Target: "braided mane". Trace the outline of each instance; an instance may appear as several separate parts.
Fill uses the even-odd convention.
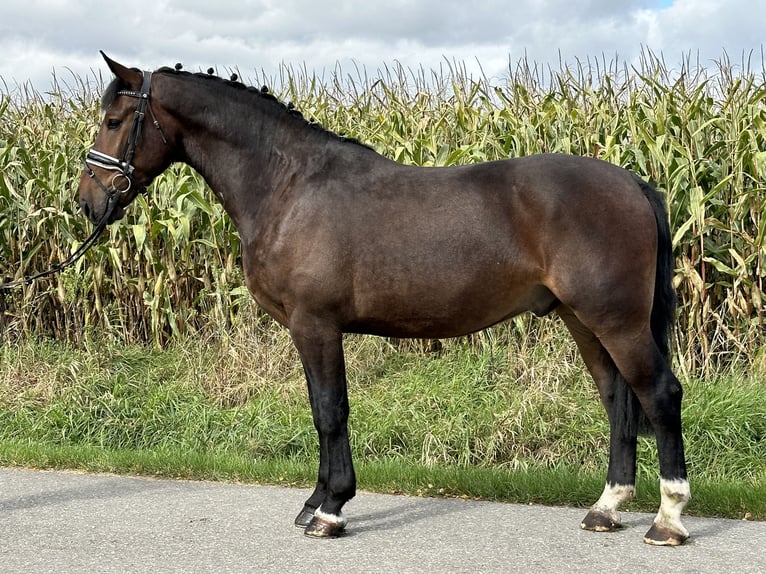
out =
[[[214,74],[212,68],[208,69],[207,73],[193,73],[182,70],[179,63],[174,68],[166,67],[159,68],[155,73],[174,75],[181,77],[193,77],[204,81],[217,83],[222,90],[234,89],[250,94],[254,98],[258,98],[282,109],[283,112],[302,121],[305,126],[323,133],[338,140],[355,144],[371,149],[371,146],[361,143],[357,139],[338,134],[326,128],[316,121],[306,119],[302,113],[291,103],[285,104],[264,85],[261,89],[243,84],[234,73],[230,79],[222,78]],[[106,110],[115,100],[119,91],[126,86],[116,77],[107,87],[102,96],[101,104],[102,110]]]

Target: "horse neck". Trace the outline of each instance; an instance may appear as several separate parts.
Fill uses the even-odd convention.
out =
[[[309,177],[314,173],[322,172],[325,177],[332,177],[333,159],[344,144],[332,136],[310,127],[301,119],[293,116],[278,103],[260,95],[209,80],[208,86],[205,78],[185,78],[186,82],[194,81],[193,86],[178,86],[172,93],[173,108],[168,110],[177,122],[181,133],[179,159],[188,164],[201,174],[241,231],[241,222],[254,220],[261,206],[271,194],[279,193],[298,178]]]

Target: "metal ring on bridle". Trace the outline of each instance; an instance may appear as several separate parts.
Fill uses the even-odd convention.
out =
[[[132,185],[132,181],[131,177],[124,173],[120,172],[114,174],[111,179],[110,184],[111,188],[115,191],[113,192],[123,194],[130,190]],[[124,178],[127,184],[124,189],[120,189],[116,184],[117,178]]]

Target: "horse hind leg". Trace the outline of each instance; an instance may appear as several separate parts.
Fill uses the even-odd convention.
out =
[[[609,532],[621,528],[620,505],[634,496],[635,492],[636,460],[636,449],[640,406],[619,372],[611,357],[598,339],[575,315],[570,308],[563,305],[557,310],[575,340],[585,363],[597,386],[600,396],[608,415],[610,427],[610,440],[609,463],[604,490],[597,502],[593,505],[581,523],[583,529],[600,532]]]
[[[689,484],[687,478],[677,479],[660,479],[661,506],[651,528],[644,536],[644,542],[651,545],[678,546],[688,539],[689,533],[681,522],[681,516],[683,509],[691,498]]]
[[[682,434],[681,411],[682,389],[678,380],[671,371],[668,358],[659,349],[651,333],[647,332],[639,334],[624,332],[611,337],[602,337],[602,341],[639,400],[644,411],[652,424],[656,438],[659,459],[661,506],[652,526],[643,539],[647,544],[676,546],[682,544],[688,537],[688,532],[681,522],[681,512],[691,497],[686,469]]]
[[[603,350],[603,359],[608,375],[602,378],[601,391],[602,399],[608,414],[610,429],[609,463],[605,487],[599,500],[595,503],[581,523],[581,528],[598,531],[612,531],[622,526],[618,507],[635,496],[637,436],[642,433],[649,424],[646,420],[638,399],[632,391],[606,351]]]

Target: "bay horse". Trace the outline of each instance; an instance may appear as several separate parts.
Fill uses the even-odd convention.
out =
[[[595,382],[610,424],[609,463],[603,493],[581,522],[582,529],[608,532],[620,527],[619,505],[634,496],[637,436],[645,419],[657,439],[661,501],[659,511],[643,541],[658,545],[681,545],[689,536],[679,517],[690,496],[683,446],[681,415],[682,387],[671,370],[668,337],[675,309],[670,231],[663,200],[653,188],[631,172],[595,158],[546,154],[461,166],[427,168],[398,164],[365,146],[312,124],[272,95],[230,80],[168,68],[145,72],[116,63],[101,52],[115,77],[102,96],[104,117],[79,183],[79,206],[93,222],[120,220],[128,204],[173,162],[185,162],[201,174],[236,225],[241,241],[246,284],[256,303],[288,330],[302,362],[320,448],[318,480],[294,522],[310,537],[336,537],[346,529],[342,506],[355,495],[356,485],[347,425],[349,408],[342,342],[343,333],[363,333],[389,337],[447,338],[476,332],[529,310],[540,316],[556,311],[570,331]]]

